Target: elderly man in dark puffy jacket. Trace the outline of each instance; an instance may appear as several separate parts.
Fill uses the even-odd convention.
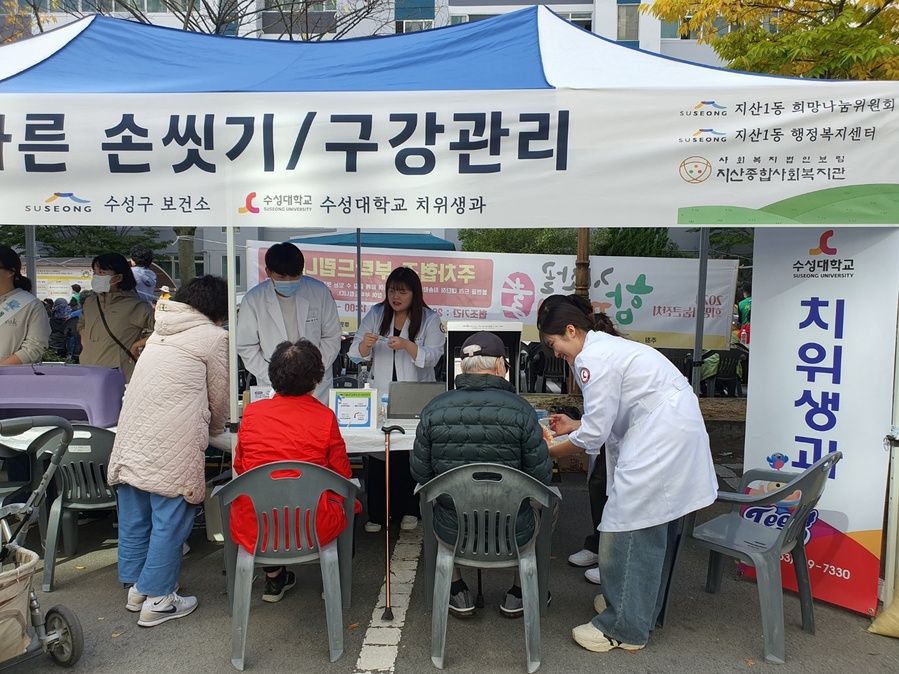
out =
[[[410,461],[411,475],[421,485],[434,477],[460,465],[482,462],[503,464],[519,470],[548,485],[552,475],[552,464],[542,430],[533,407],[514,392],[514,388],[505,377],[508,370],[503,342],[494,333],[480,332],[469,337],[462,345],[461,373],[455,380],[456,388],[433,399],[422,412]],[[450,610],[455,616],[465,617],[473,615],[475,606],[470,592],[456,567],[450,592]],[[455,542],[457,533],[456,514],[447,496],[444,503],[439,498],[435,509],[434,524],[437,535],[446,542]],[[516,618],[523,614],[520,582],[517,574],[502,603],[501,611],[504,616]],[[532,508],[525,503],[518,515],[517,534],[519,545],[524,545],[536,532],[536,519]]]

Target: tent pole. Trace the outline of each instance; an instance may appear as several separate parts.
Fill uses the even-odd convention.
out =
[[[357,294],[357,322],[356,331],[361,326],[362,314],[362,300],[363,296],[362,287],[362,257],[361,228],[356,228],[356,272]]]
[[[895,335],[897,353],[894,362],[894,387],[893,398],[892,427],[890,433],[890,466],[888,476],[888,494],[884,569],[883,606],[885,610],[894,599],[894,594],[899,583],[899,524],[899,334]]]
[[[26,265],[26,271],[25,276],[32,281],[35,296],[37,294],[36,253],[36,225],[24,225],[25,239]]]
[[[701,364],[703,349],[704,318],[708,259],[709,237],[709,228],[703,226],[700,230],[700,243],[699,274],[696,304],[695,335],[693,357],[693,367],[691,379],[694,391],[698,397],[700,390]]]
[[[227,280],[228,289],[229,361],[229,391],[231,432],[236,432],[239,420],[238,405],[238,386],[236,334],[237,324],[236,279],[237,275],[234,236],[234,228],[229,216],[226,226],[226,253],[229,274]]]

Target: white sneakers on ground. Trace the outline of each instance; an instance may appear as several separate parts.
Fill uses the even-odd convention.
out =
[[[598,555],[590,550],[583,549],[576,553],[575,553],[568,557],[568,563],[573,566],[580,567],[586,567],[595,566],[598,561]]]
[[[414,530],[418,525],[418,518],[415,516],[407,515],[402,517],[400,524],[400,530]]]
[[[592,583],[597,585],[601,584],[601,580],[599,571],[598,567],[594,567],[586,570],[585,575],[586,580]]]
[[[376,533],[382,531],[382,525],[371,521],[369,521],[364,525],[364,530],[369,533]]]
[[[187,596],[183,597],[173,592],[171,594],[159,597],[147,597],[142,606],[139,619],[137,624],[142,627],[152,627],[172,619],[184,617],[196,609],[198,602],[196,598]]]
[[[142,610],[143,603],[147,600],[147,595],[140,593],[137,589],[135,583],[128,588],[126,609],[131,612],[138,612]],[[177,593],[180,587],[180,584],[176,582],[173,592]]]
[[[593,652],[607,652],[617,648],[634,651],[644,648],[644,645],[635,645],[629,644],[612,639],[604,634],[591,623],[586,624],[573,628],[572,635],[575,641],[580,645],[586,649]]]

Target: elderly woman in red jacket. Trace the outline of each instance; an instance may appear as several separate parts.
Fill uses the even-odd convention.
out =
[[[312,395],[324,375],[321,353],[309,340],[301,339],[295,343],[284,341],[276,347],[269,364],[269,377],[275,392],[274,398],[258,401],[248,406],[243,417],[234,454],[233,467],[237,475],[265,464],[285,460],[310,462],[327,468],[347,478],[351,478],[351,470],[344,442],[334,413]],[[317,511],[316,527],[320,543],[325,544],[334,540],[347,525],[342,498],[332,493],[324,493]],[[249,551],[256,549],[257,521],[249,498],[240,497],[232,505],[231,534],[234,541]],[[296,582],[295,574],[282,567],[265,567],[266,579],[262,599],[267,602],[278,602]],[[362,509],[357,501],[356,513]]]

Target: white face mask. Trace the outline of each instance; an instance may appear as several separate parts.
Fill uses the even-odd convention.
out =
[[[112,276],[107,276],[94,274],[92,277],[91,288],[94,292],[101,293],[105,293],[110,291]]]

